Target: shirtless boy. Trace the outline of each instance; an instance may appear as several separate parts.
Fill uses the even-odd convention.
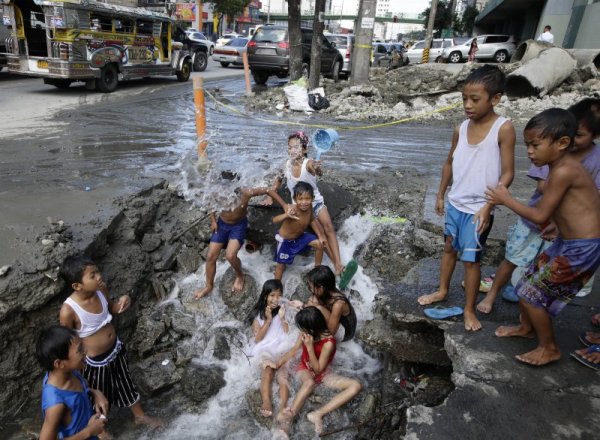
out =
[[[312,186],[305,182],[298,182],[294,188],[293,197],[295,204],[284,213],[273,218],[273,222],[282,225],[276,235],[277,247],[274,261],[278,262],[275,271],[275,279],[281,280],[284,271],[287,265],[291,265],[296,255],[305,252],[310,247],[315,248],[315,266],[320,265],[322,261],[324,248],[327,243],[321,226],[313,214],[312,205],[314,194]],[[305,231],[310,225],[318,236]]]
[[[569,111],[555,108],[544,111],[530,120],[523,131],[529,159],[537,166],[549,165],[549,173],[543,195],[537,205],[530,207],[514,200],[504,185],[500,184],[494,189],[489,189],[486,193],[488,201],[494,204],[503,204],[520,216],[540,225],[552,220],[558,228],[559,236],[550,247],[541,253],[529,267],[527,272],[514,289],[519,297],[520,324],[516,326],[501,326],[495,331],[498,337],[519,336],[529,338],[538,337],[538,346],[532,351],[516,356],[517,360],[531,365],[540,366],[560,359],[561,354],[554,337],[552,320],[573,298],[600,265],[600,198],[593,179],[580,162],[568,152],[572,147],[577,125],[575,118]]]
[[[126,356],[126,347],[119,339],[111,322],[113,314],[121,314],[129,308],[131,300],[127,294],[114,301],[109,297],[107,288],[95,263],[88,256],[66,258],[61,269],[61,276],[74,291],[62,305],[59,316],[61,325],[76,330],[83,343],[86,354],[83,376],[88,381],[90,388],[100,390],[106,397],[111,405],[130,408],[137,424],[145,424],[155,428],[163,426],[165,422],[146,416],[140,403],[140,396],[130,376]]]
[[[205,286],[195,292],[195,298],[199,299],[213,291],[217,260],[222,249],[226,246],[226,258],[233,269],[236,275],[232,288],[232,292],[242,293],[244,285],[244,277],[241,261],[238,257],[238,253],[244,242],[248,223],[247,217],[248,205],[250,199],[257,196],[268,195],[285,209],[288,206],[279,195],[276,187],[269,188],[264,187],[260,188],[241,188],[236,190],[240,199],[239,205],[233,209],[220,211],[218,220],[214,212],[210,213],[212,234],[207,256],[205,269],[206,279]]]

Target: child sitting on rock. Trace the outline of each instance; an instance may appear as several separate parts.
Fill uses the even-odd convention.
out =
[[[242,293],[244,285],[244,277],[241,261],[238,257],[238,253],[244,242],[248,224],[247,215],[249,202],[251,198],[264,195],[268,195],[285,209],[287,205],[277,193],[275,188],[237,188],[236,193],[239,197],[239,204],[232,209],[221,211],[217,220],[215,212],[210,212],[212,236],[209,245],[205,268],[205,274],[206,280],[204,288],[195,291],[195,298],[199,299],[213,291],[217,260],[222,249],[226,246],[226,258],[235,272],[236,276],[231,290],[236,293]],[[232,179],[237,176],[232,173],[228,173]]]
[[[293,197],[295,204],[284,213],[273,218],[274,223],[282,223],[276,235],[277,244],[275,256],[276,265],[275,274],[275,279],[281,280],[285,267],[293,263],[295,256],[306,251],[311,247],[315,249],[315,267],[322,263],[324,245],[326,241],[322,232],[321,226],[313,214],[312,203],[314,199],[314,194],[312,186],[305,182],[298,182],[293,190]],[[307,232],[310,225],[317,235]]]
[[[559,234],[550,247],[542,252],[529,267],[525,275],[516,285],[516,292],[520,299],[520,324],[516,326],[501,326],[495,331],[498,337],[538,337],[538,347],[531,351],[515,357],[518,361],[532,365],[541,366],[560,359],[561,355],[554,336],[552,320],[573,298],[600,265],[600,197],[594,182],[579,160],[568,153],[572,148],[577,129],[577,123],[573,114],[566,110],[554,108],[545,111],[532,118],[525,127],[524,136],[528,156],[535,166],[549,165],[549,172],[543,194],[536,206],[527,206],[514,200],[504,185],[500,184],[494,189],[489,189],[486,193],[489,202],[506,206],[522,217],[537,224],[544,224],[551,220],[556,224]]]
[[[102,392],[88,388],[87,382],[78,371],[84,368],[85,362],[85,351],[81,340],[74,330],[56,325],[43,331],[38,338],[36,349],[36,353],[39,363],[47,371],[43,381],[42,400],[43,425],[39,436],[40,440],[56,440],[57,438],[74,440],[83,439],[97,440],[99,435],[103,433],[107,420],[108,402]],[[93,407],[90,395],[93,399]]]
[[[60,309],[60,324],[68,328],[74,329],[82,340],[86,355],[83,373],[91,388],[100,390],[106,397],[111,405],[130,408],[137,424],[144,424],[155,428],[165,426],[163,421],[145,415],[140,402],[140,395],[131,379],[127,362],[127,353],[125,345],[117,336],[114,327],[111,323],[113,314],[121,314],[130,307],[131,301],[129,295],[123,295],[115,302],[109,297],[107,288],[95,263],[88,256],[66,257],[61,270],[61,276],[73,290]]]

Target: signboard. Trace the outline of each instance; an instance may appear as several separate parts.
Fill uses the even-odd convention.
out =
[[[450,28],[443,28],[441,34],[441,38],[451,38],[455,35],[453,35],[453,30]]]
[[[361,23],[361,28],[364,29],[373,29],[375,20],[374,17],[363,17]]]
[[[179,21],[191,22],[195,22],[196,18],[196,3],[175,3],[175,19]],[[203,11],[202,16],[203,21],[208,18],[208,13]]]

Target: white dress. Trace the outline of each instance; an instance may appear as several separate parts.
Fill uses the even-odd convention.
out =
[[[261,362],[268,359],[275,361],[291,348],[289,334],[284,331],[282,320],[278,314],[272,320],[270,325],[265,335],[261,341],[251,346],[249,356],[253,358],[253,362]],[[261,326],[264,325],[264,320],[257,316],[256,319]]]

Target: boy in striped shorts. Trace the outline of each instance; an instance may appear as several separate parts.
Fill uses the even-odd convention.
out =
[[[107,288],[95,263],[88,257],[81,256],[66,258],[61,269],[61,275],[68,285],[72,287],[73,292],[62,305],[59,316],[61,325],[75,330],[82,341],[86,354],[83,376],[88,381],[90,388],[100,390],[106,397],[110,405],[130,408],[137,424],[143,424],[156,428],[164,426],[164,422],[146,415],[141,407],[139,394],[130,376],[126,356],[126,347],[119,339],[111,322],[113,314],[121,314],[129,308],[132,299],[127,295],[123,295],[116,301],[112,301],[107,292]]]

